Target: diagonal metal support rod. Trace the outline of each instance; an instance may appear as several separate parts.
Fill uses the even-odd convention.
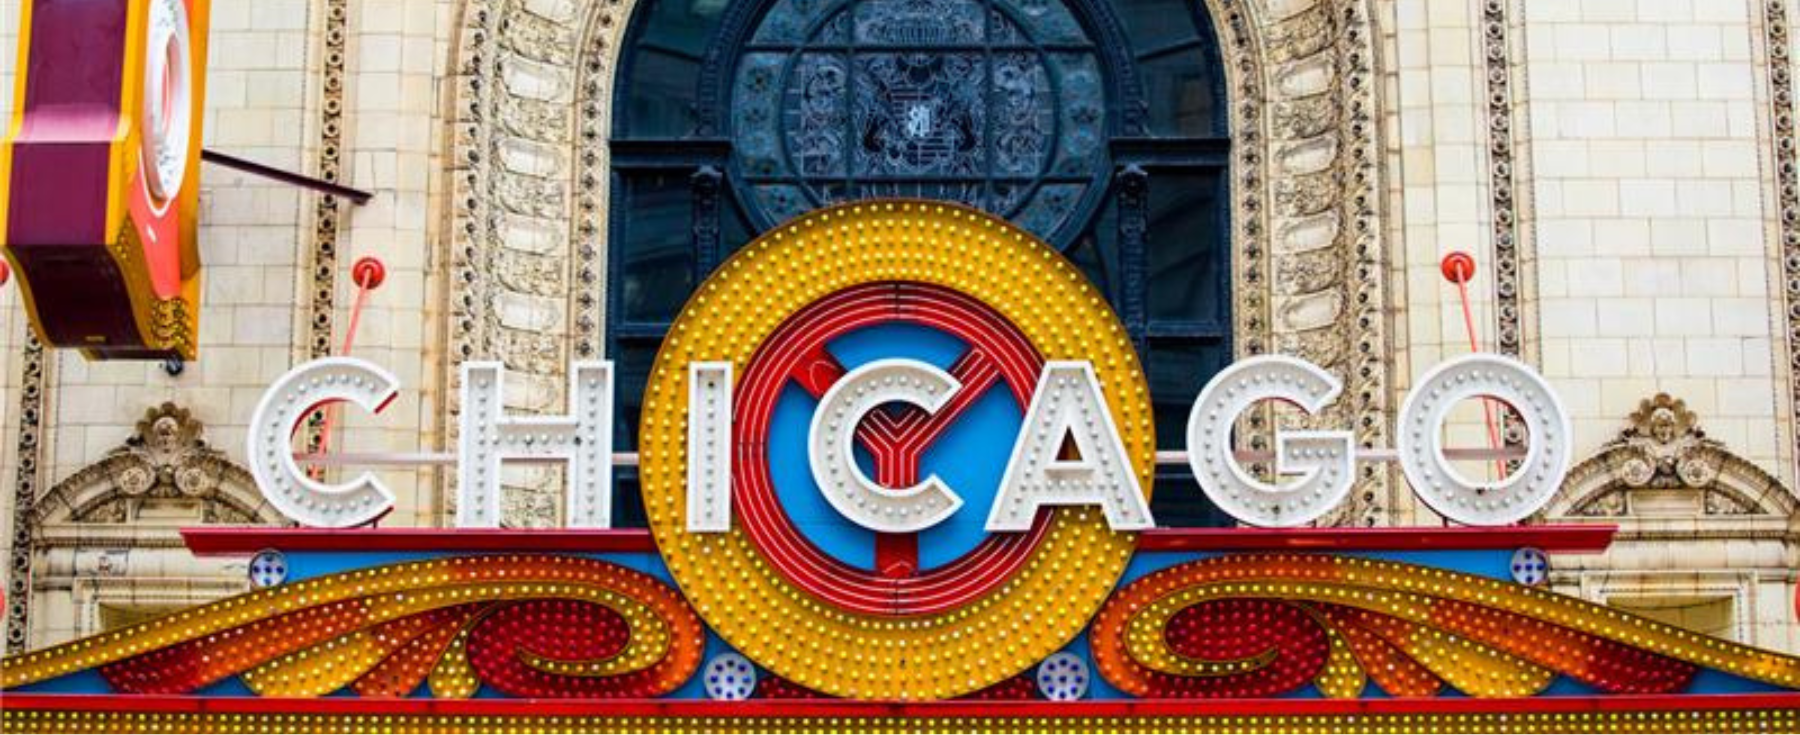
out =
[[[372,197],[372,193],[248,160],[209,149],[202,149],[202,160],[211,163],[294,186],[344,198],[357,205],[363,205]]]

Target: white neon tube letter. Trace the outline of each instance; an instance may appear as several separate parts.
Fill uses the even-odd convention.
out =
[[[393,506],[394,496],[376,477],[366,472],[345,483],[333,485],[316,481],[300,469],[293,456],[292,435],[308,415],[328,403],[350,402],[372,413],[380,413],[397,395],[399,383],[389,371],[366,361],[345,356],[313,360],[295,367],[272,384],[258,404],[248,428],[246,453],[253,477],[261,491],[275,508],[306,527],[346,528],[367,524],[387,513]]]
[[[989,532],[1025,531],[1031,528],[1039,508],[1048,505],[1099,505],[1113,530],[1143,530],[1154,526],[1152,515],[1113,420],[1092,365],[1085,361],[1049,361],[1044,367],[986,523]],[[1057,456],[1066,438],[1071,439],[1079,456],[1069,460]]]
[[[1452,521],[1472,525],[1503,525],[1518,522],[1544,506],[1556,493],[1568,468],[1573,450],[1571,424],[1558,396],[1539,374],[1521,362],[1500,355],[1472,354],[1443,363],[1426,374],[1407,397],[1399,417],[1397,448],[1403,471],[1413,489],[1432,509]],[[1498,482],[1476,483],[1461,475],[1445,456],[1441,429],[1453,407],[1461,400],[1487,396],[1507,403],[1526,424],[1529,447],[1517,470]]]
[[[731,436],[733,409],[732,396],[732,362],[697,362],[689,364],[688,456],[686,530],[696,533],[712,533],[729,532],[731,524]]]
[[[561,416],[505,417],[503,392],[504,366],[494,362],[472,362],[463,364],[460,421],[457,526],[473,528],[492,528],[500,526],[500,467],[504,461],[568,462],[565,528],[610,528],[612,481],[612,423],[613,373],[610,361],[579,361],[572,364],[568,394],[573,413]]]
[[[1339,396],[1342,384],[1329,372],[1307,361],[1285,356],[1264,355],[1239,361],[1218,374],[1201,391],[1190,413],[1187,429],[1188,462],[1203,491],[1216,506],[1241,521],[1264,527],[1298,526],[1319,518],[1342,501],[1354,482],[1354,437],[1349,431],[1298,431],[1277,433],[1275,467],[1277,475],[1300,475],[1297,480],[1282,486],[1266,483],[1246,472],[1233,456],[1232,425],[1256,403],[1266,400],[1285,401],[1311,414],[1321,411]]]
[[[886,534],[922,531],[943,521],[958,510],[964,502],[946,483],[934,474],[908,488],[885,488],[869,478],[855,462],[853,447],[857,427],[868,413],[887,403],[902,402],[936,413],[962,388],[957,379],[931,364],[909,359],[883,359],[860,366],[839,379],[825,394],[814,413],[809,434],[809,456],[812,475],[829,503],[845,517],[863,527]]]

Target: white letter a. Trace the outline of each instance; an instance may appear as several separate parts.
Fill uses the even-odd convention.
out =
[[[1100,505],[1113,530],[1142,530],[1155,526],[1150,510],[1109,411],[1091,364],[1085,361],[1053,361],[1046,364],[1017,439],[985,528],[988,532],[1029,531],[1039,508],[1046,505]],[[1066,440],[1072,440],[1077,456],[1073,458],[1058,457]]]

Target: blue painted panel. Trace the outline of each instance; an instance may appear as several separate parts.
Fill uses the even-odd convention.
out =
[[[812,476],[808,459],[808,430],[818,402],[796,385],[790,384],[782,390],[771,419],[767,456],[778,501],[788,517],[820,551],[853,567],[868,570],[874,569],[875,533],[852,523],[836,511],[825,498]]]
[[[953,426],[922,456],[922,473],[938,475],[963,498],[964,506],[946,522],[921,533],[919,540],[920,565],[928,569],[953,562],[987,539],[985,523],[1022,424],[1023,412],[1009,390],[997,385],[971,405]],[[968,447],[984,446],[983,452],[970,452]]]
[[[967,348],[959,339],[952,335],[922,325],[894,322],[857,329],[835,338],[826,349],[848,370],[879,359],[906,358],[922,361],[947,371]]]
[[[71,694],[94,693],[106,693],[111,691],[98,670],[92,669],[9,690],[28,693],[66,693]]]
[[[408,562],[450,557],[477,556],[482,554],[439,552],[385,552],[347,551],[343,552],[297,552],[287,554],[290,568],[289,584],[331,574]],[[651,552],[593,553],[572,552],[566,555],[600,559],[653,576],[662,581],[674,583],[659,555]]]

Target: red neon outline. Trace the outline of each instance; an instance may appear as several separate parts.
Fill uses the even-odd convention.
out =
[[[780,392],[791,381],[810,382],[812,359],[828,340],[861,327],[889,323],[919,323],[951,333],[981,352],[995,364],[1020,406],[1028,406],[1043,360],[1015,327],[981,303],[943,287],[913,283],[876,283],[844,289],[814,303],[793,315],[753,356],[738,388],[733,499],[736,515],[757,550],[785,579],[819,599],[847,610],[878,615],[907,616],[937,613],[969,603],[1009,580],[1029,559],[1050,527],[1042,519],[1025,534],[990,534],[975,548],[952,563],[909,577],[890,577],[858,569],[828,556],[800,534],[778,501],[766,458],[767,428]]]
[[[695,717],[1002,718],[1257,716],[1351,716],[1497,714],[1560,714],[1594,712],[1754,710],[1800,710],[1800,692],[1745,694],[1554,696],[1485,699],[1460,697],[1350,700],[1271,698],[1227,700],[1145,700],[922,702],[822,700],[761,700],[735,701],[628,699],[582,700],[408,699],[213,697],[148,695],[6,694],[8,710],[224,715],[289,714],[293,715],[488,717]]]
[[[200,556],[247,554],[270,548],[287,553],[304,552],[362,553],[367,552],[639,552],[654,553],[658,550],[648,529],[548,530],[403,528],[363,528],[343,529],[313,528],[219,527],[186,527],[180,531],[189,550]]]
[[[657,549],[648,529],[554,530],[396,528],[329,529],[207,526],[180,529],[187,546],[196,555],[253,554],[268,547],[287,552],[566,552],[656,553]],[[1528,546],[1559,553],[1600,553],[1609,546],[1618,526],[1607,524],[1580,525],[1575,524],[1500,528],[1452,527],[1319,528],[1277,529],[1247,528],[1204,528],[1158,529],[1140,533],[1139,552],[1222,551],[1390,551],[1505,550]]]

